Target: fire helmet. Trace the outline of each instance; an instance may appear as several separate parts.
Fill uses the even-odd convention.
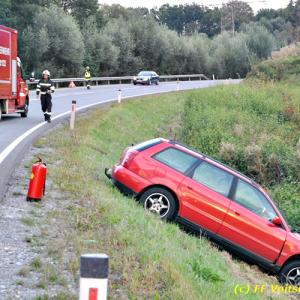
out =
[[[50,72],[48,70],[44,70],[42,73],[42,75],[46,75],[50,77]]]

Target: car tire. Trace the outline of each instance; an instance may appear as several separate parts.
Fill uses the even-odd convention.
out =
[[[159,85],[159,81],[157,79],[156,84],[157,85]]]
[[[1,102],[0,104],[0,122],[2,118],[2,111]]]
[[[279,279],[280,283],[284,284],[293,285],[300,285],[300,260],[295,260],[288,262],[281,270],[279,274]]]
[[[166,189],[158,187],[154,187],[147,190],[141,195],[141,196],[139,200],[140,202],[143,206],[145,210],[148,210],[157,214],[158,214],[161,219],[168,220],[172,220],[176,217],[177,213],[177,204],[175,199],[171,192]]]
[[[132,83],[135,85],[138,83],[134,82]]]
[[[151,84],[151,79],[149,79],[147,84],[150,86]]]

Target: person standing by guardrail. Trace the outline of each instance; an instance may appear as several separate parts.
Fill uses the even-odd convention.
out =
[[[87,66],[85,70],[84,78],[85,78],[87,89],[90,89],[90,84],[91,80],[90,82],[91,78],[91,74],[89,66]]]
[[[50,73],[48,70],[44,70],[42,74],[42,78],[38,81],[36,92],[37,96],[41,95],[40,97],[42,110],[44,114],[45,122],[46,120],[49,124],[51,121],[52,99],[51,95],[54,91],[54,85],[50,78]]]

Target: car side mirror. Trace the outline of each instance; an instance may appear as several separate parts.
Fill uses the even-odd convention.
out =
[[[282,223],[281,219],[277,216],[275,216],[271,221],[274,225],[278,226],[282,225]]]

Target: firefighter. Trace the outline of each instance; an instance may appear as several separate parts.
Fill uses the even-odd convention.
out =
[[[52,98],[51,94],[54,92],[54,85],[50,78],[50,73],[48,70],[44,70],[42,74],[42,79],[39,80],[36,91],[37,96],[41,95],[40,97],[42,110],[44,114],[45,121],[46,121],[51,124],[51,120]]]
[[[87,66],[85,70],[84,78],[85,78],[87,89],[90,89],[90,83],[91,75],[90,68]]]

